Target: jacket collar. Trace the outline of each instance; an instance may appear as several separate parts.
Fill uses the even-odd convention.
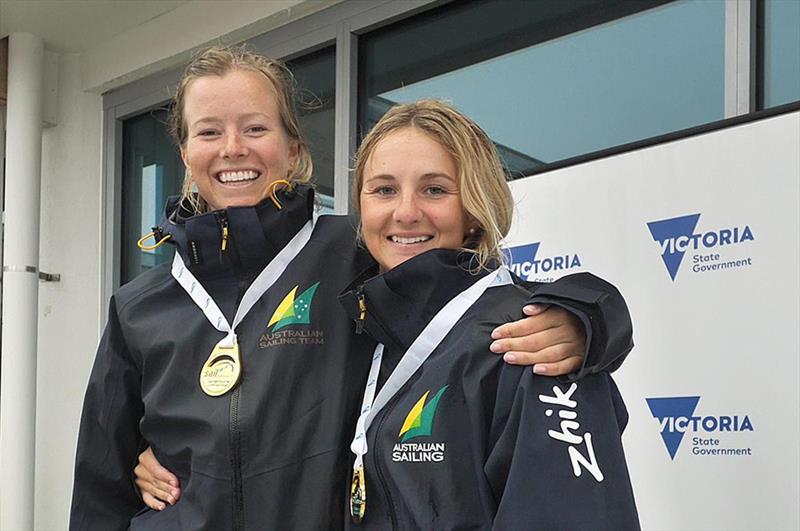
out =
[[[392,351],[402,354],[443,306],[459,293],[467,288],[489,271],[483,270],[476,274],[470,273],[469,266],[471,255],[456,250],[436,249],[419,255],[383,274],[375,276],[378,268],[372,267],[359,276],[340,297],[340,301],[352,319],[359,324],[359,297],[363,297],[366,307],[366,315],[362,324],[365,331]]]
[[[292,190],[281,189],[276,192],[276,197],[282,208],[278,209],[269,197],[255,206],[243,207],[231,207],[194,216],[181,205],[178,197],[170,197],[159,226],[163,233],[172,235],[168,242],[176,246],[187,266],[197,278],[230,274],[231,268],[244,278],[255,276],[291,239],[313,215],[314,201],[314,190],[308,185],[295,185]],[[222,250],[223,226],[228,228],[228,234],[225,251]]]

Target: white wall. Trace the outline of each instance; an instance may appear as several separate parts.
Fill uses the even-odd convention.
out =
[[[335,3],[340,0],[212,1],[197,0],[124,33],[84,53],[62,55],[59,60],[57,126],[43,130],[40,270],[61,275],[60,283],[40,283],[38,351],[35,490],[35,528],[45,530],[66,529],[71,497],[75,448],[82,400],[102,326],[101,317],[106,301],[100,301],[101,256],[102,252],[101,204],[104,181],[102,159],[102,92],[150,74],[172,68],[186,60],[191,48],[223,38],[228,43],[248,38]]]
[[[65,529],[70,497],[76,435],[82,398],[98,337],[100,232],[99,227],[101,176],[101,96],[82,91],[80,80],[80,56],[72,54],[61,56],[59,64],[58,126],[44,130],[42,152],[40,270],[61,275],[61,282],[40,283],[39,296],[35,504],[35,524],[37,529]]]

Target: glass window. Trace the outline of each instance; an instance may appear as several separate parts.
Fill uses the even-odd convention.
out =
[[[136,244],[140,237],[150,232],[160,219],[167,197],[180,193],[184,172],[183,164],[168,132],[168,109],[156,109],[123,121],[122,220],[120,280],[123,284],[148,269],[172,259],[173,247],[166,244],[152,251],[141,251]],[[296,78],[298,87],[298,114],[301,128],[310,146],[315,171],[314,176],[323,213],[333,211],[334,179],[333,175],[335,78],[335,48],[329,47],[288,62]]]
[[[317,196],[322,204],[324,212],[333,212],[334,178],[334,140],[335,68],[335,47],[329,47],[288,62],[297,82],[298,88],[298,116],[301,128],[310,147],[314,168],[314,181],[317,187]]]
[[[767,0],[762,5],[763,26],[761,58],[762,79],[761,108],[766,108],[800,100],[800,0]]]
[[[122,194],[121,282],[125,283],[141,273],[161,263],[172,259],[173,247],[167,244],[151,251],[140,250],[136,244],[138,239],[151,231],[158,222],[168,196],[179,193],[184,174],[184,167],[178,152],[170,138],[167,127],[168,111],[164,109],[157,109],[123,121]]]
[[[493,139],[513,176],[524,175],[549,163],[724,118],[724,1],[635,2],[625,1],[524,2],[497,0],[483,0],[466,4],[447,5],[360,38],[359,133],[361,137],[393,103],[432,97],[448,100],[479,123]]]

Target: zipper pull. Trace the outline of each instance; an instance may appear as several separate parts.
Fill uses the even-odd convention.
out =
[[[363,292],[359,290],[357,293],[358,304],[359,308],[359,316],[356,322],[356,334],[361,334],[363,331],[364,324],[366,316],[366,308],[365,297]]]
[[[216,214],[216,218],[221,231],[221,252],[225,252],[227,248],[229,235],[228,222],[227,217],[224,211]]]
[[[222,251],[226,251],[228,239],[228,228],[227,221],[225,221],[222,230],[221,252]]]

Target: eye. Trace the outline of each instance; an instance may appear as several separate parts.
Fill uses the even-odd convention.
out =
[[[212,129],[206,129],[199,131],[196,135],[196,136],[201,137],[212,137],[217,136],[220,134],[218,130]]]
[[[427,195],[436,196],[443,195],[448,192],[444,187],[437,185],[431,185],[425,188],[425,192]]]
[[[246,131],[248,133],[257,134],[261,134],[267,132],[268,128],[262,125],[254,125],[249,127],[248,127]]]
[[[382,196],[389,196],[394,194],[395,190],[391,186],[385,185],[381,185],[383,186],[378,186],[374,188],[372,192],[377,195]]]

